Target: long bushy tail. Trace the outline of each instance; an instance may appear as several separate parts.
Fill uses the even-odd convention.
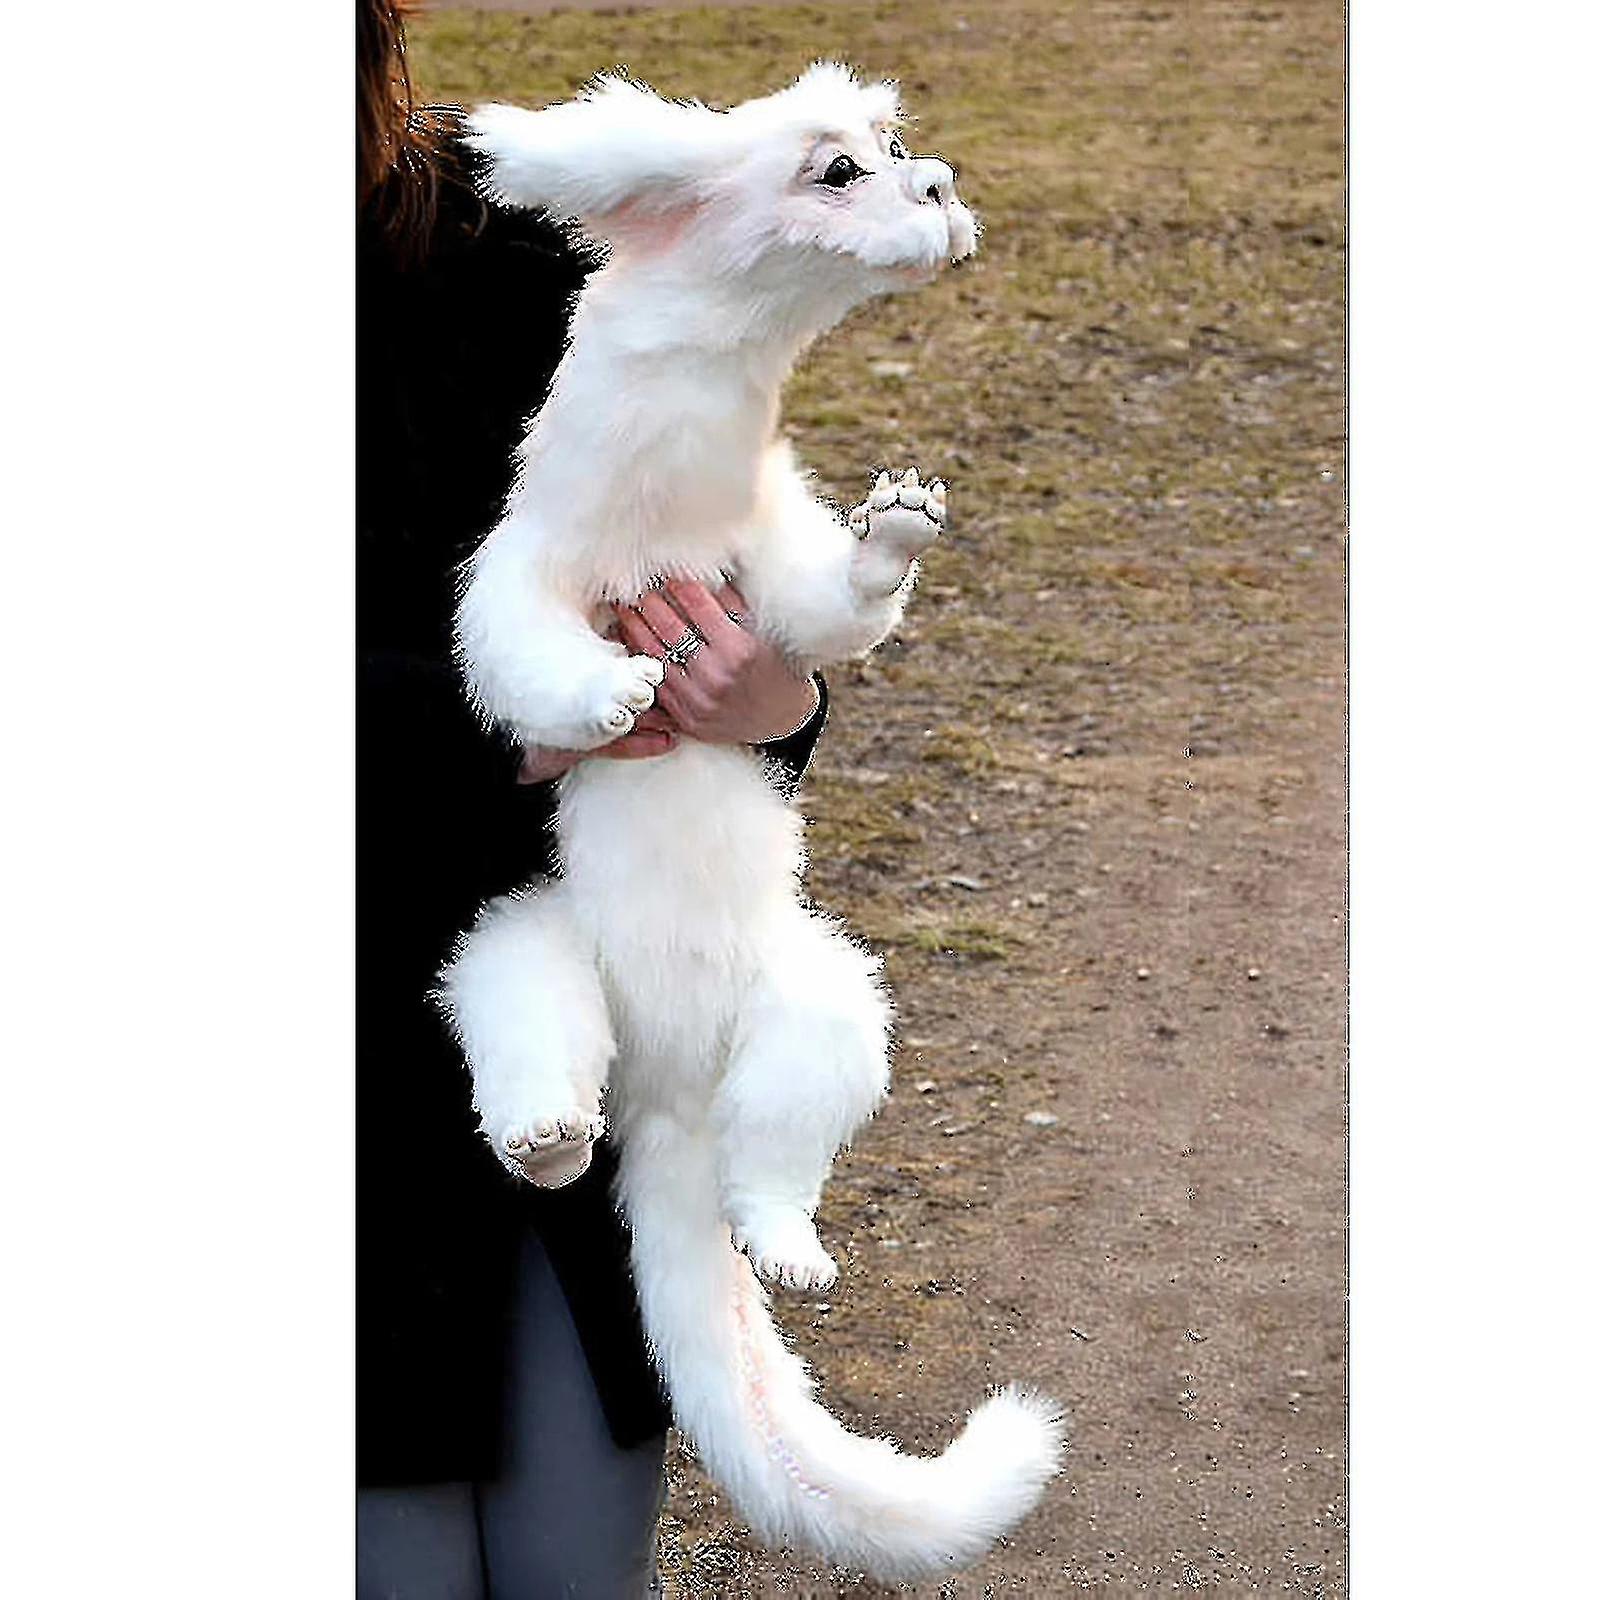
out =
[[[1052,1401],[1013,1387],[999,1390],[973,1412],[964,1430],[937,1459],[903,1456],[891,1441],[853,1436],[812,1398],[813,1380],[771,1323],[764,1292],[745,1259],[734,1251],[719,1207],[711,1153],[667,1117],[644,1116],[629,1129],[623,1145],[620,1196],[632,1230],[634,1265],[644,1322],[670,1393],[678,1425],[693,1443],[707,1470],[764,1542],[812,1550],[839,1564],[894,1582],[938,1574],[971,1562],[1030,1511],[1059,1467],[1065,1444],[1065,1421]]]

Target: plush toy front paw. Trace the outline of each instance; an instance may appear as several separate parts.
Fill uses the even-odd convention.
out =
[[[587,1171],[591,1163],[594,1142],[604,1133],[604,1119],[597,1113],[570,1108],[558,1114],[518,1120],[490,1136],[497,1155],[512,1174],[542,1188],[560,1188],[575,1181]]]
[[[607,743],[631,731],[639,714],[653,705],[656,689],[664,679],[665,667],[661,660],[646,654],[611,659],[595,677],[587,697],[587,724],[593,743]]]
[[[848,520],[852,532],[863,542],[857,556],[858,580],[871,591],[887,593],[904,581],[911,561],[936,540],[945,527],[947,486],[939,479],[923,486],[914,466],[896,478],[886,472],[880,473],[866,501],[851,510]]]

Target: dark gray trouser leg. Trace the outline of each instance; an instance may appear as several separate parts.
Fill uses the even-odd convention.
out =
[[[541,1244],[530,1234],[519,1268],[512,1323],[506,1419],[509,1435],[504,1473],[494,1481],[361,1490],[357,1510],[358,1600],[642,1600],[658,1591],[654,1580],[656,1525],[664,1493],[665,1436],[625,1451],[612,1440],[566,1300]]]
[[[485,1600],[476,1508],[473,1488],[467,1482],[360,1490],[357,1500],[357,1600]]]
[[[665,1436],[628,1451],[612,1440],[567,1303],[541,1244],[530,1235],[519,1272],[511,1350],[507,1419],[510,1430],[505,1470],[497,1480],[476,1486],[489,1600],[640,1600],[652,1593],[657,1520],[664,1495]]]

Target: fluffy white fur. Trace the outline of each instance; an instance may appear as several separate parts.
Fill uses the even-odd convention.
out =
[[[688,742],[659,760],[583,763],[564,781],[559,812],[562,880],[491,903],[446,972],[444,993],[471,1066],[484,1131],[511,1170],[543,1182],[570,1180],[586,1168],[606,1089],[645,1324],[682,1428],[756,1530],[889,1579],[917,1577],[972,1560],[1030,1509],[1060,1462],[1064,1426],[1053,1404],[1009,1388],[992,1395],[942,1457],[924,1460],[847,1433],[811,1398],[808,1374],[776,1333],[758,1277],[814,1290],[836,1275],[812,1222],[832,1159],[886,1093],[889,1010],[871,958],[799,898],[800,824],[751,752]],[[551,395],[521,447],[519,487],[468,572],[457,617],[460,655],[480,708],[529,743],[591,749],[625,731],[651,699],[663,666],[603,637],[606,599],[634,599],[658,577],[735,578],[764,629],[805,669],[870,651],[897,622],[915,575],[914,558],[943,524],[944,487],[885,475],[848,520],[812,496],[777,432],[779,387],[804,345],[869,297],[912,285],[976,249],[977,227],[945,163],[901,151],[895,87],[860,83],[843,67],[818,64],[787,90],[725,112],[662,100],[636,82],[601,77],[580,100],[538,112],[487,106],[471,122],[499,201],[550,210],[608,246],[606,264],[585,286]],[[842,153],[864,172],[841,188],[819,181]]]

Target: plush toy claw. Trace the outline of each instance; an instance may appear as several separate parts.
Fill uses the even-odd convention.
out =
[[[853,573],[857,589],[867,595],[888,595],[906,581],[912,560],[935,541],[946,526],[947,486],[937,478],[924,488],[914,465],[897,478],[880,471],[866,500],[849,512],[848,525],[861,543]]]

